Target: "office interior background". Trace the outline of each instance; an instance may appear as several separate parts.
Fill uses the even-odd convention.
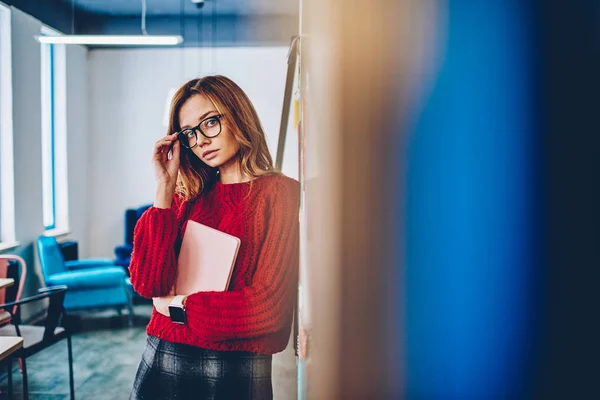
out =
[[[155,141],[166,133],[165,115],[172,91],[191,78],[218,73],[232,78],[248,93],[262,121],[273,157],[281,152],[282,172],[301,182],[301,263],[299,295],[299,355],[294,353],[292,336],[287,350],[273,358],[275,399],[593,399],[599,396],[597,383],[600,325],[596,321],[600,276],[600,200],[596,186],[600,157],[598,98],[600,87],[600,4],[594,0],[559,1],[555,0],[407,0],[403,1],[309,0],[205,0],[201,7],[190,0],[1,0],[0,9],[0,254],[22,257],[27,269],[20,298],[32,297],[49,284],[39,237],[57,238],[63,257],[84,260],[103,258],[126,273],[127,221],[153,201],[155,184],[149,156]],[[127,398],[143,348],[151,304],[134,298],[132,310],[124,302],[95,307],[84,292],[80,300],[90,309],[70,313],[65,327],[71,331],[74,393],[77,398]],[[62,340],[27,359],[29,398],[70,398],[67,344]],[[82,35],[142,35],[179,35],[184,40],[175,46],[43,44],[38,37]],[[23,375],[17,359],[1,360],[0,395],[23,398]],[[42,326],[47,303],[39,302],[19,306],[21,323]],[[20,274],[3,296],[20,287]],[[14,263],[5,263],[0,272],[6,278]]]

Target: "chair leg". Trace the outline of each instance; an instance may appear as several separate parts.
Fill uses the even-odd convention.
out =
[[[7,361],[8,370],[7,368],[8,388],[8,398],[11,399],[13,398],[13,389],[12,384],[13,386],[12,377],[12,358]]]
[[[74,390],[74,380],[73,367],[72,346],[71,335],[67,336],[68,347],[69,369],[70,391],[70,399],[73,400],[75,399]]]
[[[25,358],[22,358],[22,367],[23,371],[22,375],[23,383],[23,399],[28,400],[28,386],[27,373],[26,362]]]
[[[133,327],[134,325],[134,309],[132,303],[132,301],[130,300],[127,305],[128,311],[128,325],[129,327]]]

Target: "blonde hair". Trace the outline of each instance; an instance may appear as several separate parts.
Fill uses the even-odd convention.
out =
[[[249,98],[241,88],[227,77],[216,75],[190,80],[178,89],[173,98],[171,104],[168,132],[173,133],[181,130],[179,118],[180,109],[189,98],[196,95],[202,95],[212,102],[219,114],[223,115],[222,120],[231,131],[239,146],[237,158],[242,175],[254,178],[279,173],[275,168],[268,148],[263,128],[255,109]],[[217,169],[210,167],[201,161],[193,152],[181,147],[180,158],[180,164],[176,192],[186,200],[190,200],[200,195],[202,191],[217,180]]]

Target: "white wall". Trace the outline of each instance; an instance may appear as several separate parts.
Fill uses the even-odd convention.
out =
[[[41,124],[41,61],[40,44],[34,40],[34,35],[40,35],[41,23],[33,18],[11,7],[13,96],[13,126],[15,201],[15,217],[16,239],[21,245],[17,252],[26,260],[28,267],[28,273],[24,295],[35,293],[36,288],[43,286],[43,281],[33,249],[35,238],[44,232],[42,206]],[[27,314],[27,309],[23,308],[23,313]]]
[[[28,273],[24,296],[32,295],[44,284],[34,247],[36,238],[44,232],[42,205],[41,122],[41,60],[40,45],[33,37],[39,35],[42,25],[38,20],[12,7],[11,12],[12,48],[13,111],[15,194],[15,217],[16,239],[22,246],[9,252],[20,254],[28,263]],[[70,178],[69,193],[71,236],[79,241],[83,249],[87,248],[87,237],[86,221],[87,209],[85,183],[87,179],[87,154],[85,150],[88,134],[86,126],[87,94],[87,49],[79,46],[72,46],[67,49],[67,108],[68,174]],[[23,319],[35,314],[36,310],[23,307]],[[66,161],[57,159],[58,163]]]
[[[154,202],[155,186],[151,158],[154,142],[167,133],[163,121],[169,89],[177,88],[191,78],[217,73],[230,77],[247,93],[257,110],[265,129],[270,150],[275,161],[286,77],[288,48],[284,47],[258,48],[239,48],[94,50],[89,52],[89,119],[90,127],[89,150],[89,199],[91,207],[89,226],[90,252],[92,256],[113,257],[113,247],[123,242],[123,215],[126,208]],[[296,179],[298,174],[297,136],[289,129],[283,173]]]
[[[88,224],[90,211],[89,207],[88,162],[89,158],[88,147],[89,133],[88,126],[89,122],[88,115],[88,83],[87,56],[88,52],[85,47],[69,45],[67,49],[67,91],[67,169],[69,216],[69,221],[72,238],[78,241],[80,257],[86,257],[89,253],[89,233]]]

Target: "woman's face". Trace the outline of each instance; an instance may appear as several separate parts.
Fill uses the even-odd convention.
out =
[[[234,164],[237,160],[237,155],[239,148],[237,141],[228,126],[224,118],[217,119],[211,118],[219,115],[215,107],[211,101],[202,95],[197,94],[189,98],[182,106],[179,112],[179,120],[181,129],[195,128],[203,121],[201,129],[211,137],[211,130],[217,129],[214,133],[218,132],[218,127],[219,121],[221,126],[221,130],[217,137],[210,138],[205,137],[196,129],[197,143],[191,150],[197,157],[210,167],[221,169]]]

